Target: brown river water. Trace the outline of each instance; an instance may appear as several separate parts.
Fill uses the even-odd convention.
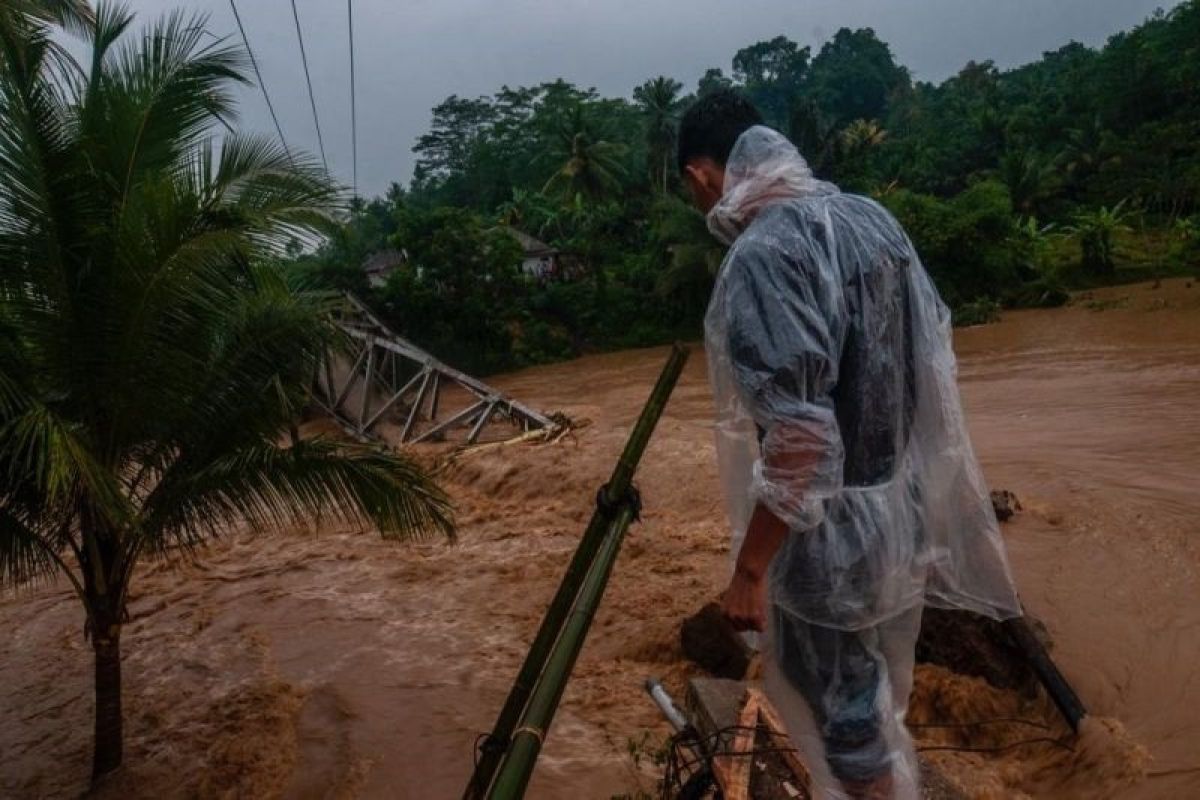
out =
[[[590,512],[592,502],[667,353],[661,348],[596,356],[505,376],[494,382],[520,400],[591,423],[556,444],[509,446],[460,455],[442,474],[460,509],[458,543],[385,543],[369,530],[325,524],[258,537],[233,534],[204,551],[197,563],[153,562],[140,567],[125,637],[126,767],[98,793],[104,797],[457,798],[470,769],[473,739],[489,727]],[[1043,743],[996,754],[930,753],[928,758],[973,798],[1199,797],[1200,778],[1200,286],[1181,281],[1104,290],[1062,309],[1009,313],[1000,324],[956,331],[961,383],[975,445],[991,485],[1015,491],[1026,509],[1003,527],[1025,605],[1046,624],[1057,662],[1098,719],[1073,753]],[[694,353],[639,471],[645,518],[631,533],[540,760],[529,797],[578,799],[654,790],[656,772],[638,756],[662,741],[668,729],[640,689],[646,676],[659,676],[678,698],[691,671],[678,648],[678,624],[720,590],[727,572],[726,535],[716,477],[704,359]],[[0,798],[75,797],[87,789],[91,729],[90,650],[82,637],[82,616],[60,581],[0,594]],[[910,718],[916,721],[961,721],[1016,715],[1057,723],[1044,701],[1024,699],[934,667],[919,667]],[[923,745],[995,746],[1030,732],[1008,732],[918,735]]]

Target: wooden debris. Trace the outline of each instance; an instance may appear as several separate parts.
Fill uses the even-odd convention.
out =
[[[702,736],[718,738],[717,754],[713,760],[713,773],[726,800],[790,800],[811,798],[811,778],[798,752],[791,748],[778,713],[760,690],[739,681],[700,678],[690,681],[687,704],[693,723]],[[731,735],[718,735],[733,730]]]
[[[738,718],[738,729],[734,732],[730,747],[713,758],[713,772],[719,784],[722,788],[725,800],[749,800],[752,754],[755,747],[759,713],[758,698],[748,693]]]
[[[768,729],[779,742],[788,742],[786,728],[773,705],[766,698],[759,689],[751,688],[746,691],[749,696],[757,699],[759,713]],[[799,756],[798,752],[793,749],[784,749],[780,754],[800,783],[803,790],[811,795],[812,791],[812,781],[811,774]]]
[[[800,752],[794,749],[786,737],[782,717],[758,686],[739,681],[711,678],[694,678],[689,684],[686,702],[687,711],[693,725],[702,736],[719,738],[718,749],[722,753],[713,759],[713,772],[727,800],[812,800],[813,780]],[[920,761],[923,800],[966,800],[964,796],[923,757]],[[718,736],[719,732],[732,730],[735,725],[742,736]],[[741,728],[755,727],[752,735]],[[739,761],[746,766],[734,770]]]

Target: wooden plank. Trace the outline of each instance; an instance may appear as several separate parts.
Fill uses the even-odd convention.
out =
[[[725,800],[749,800],[752,759],[751,755],[755,746],[755,734],[758,723],[759,707],[755,696],[747,693],[745,702],[738,717],[738,726],[733,735],[729,749],[713,758],[713,771],[722,789]]]
[[[696,678],[689,682],[687,697],[688,713],[693,725],[705,736],[710,737],[735,725],[740,725],[745,711],[743,700],[750,696],[750,685],[741,681],[711,678]],[[779,752],[764,752],[753,757],[739,756],[739,760],[747,763],[750,796],[756,800],[792,800],[811,797],[809,790],[795,777],[788,761]],[[764,751],[776,751],[788,745],[771,735],[768,726],[758,725],[752,746]],[[714,759],[713,774],[720,780],[735,780],[735,776],[730,776],[725,762],[721,767],[715,766],[720,759]],[[762,717],[764,695],[754,688],[754,702],[758,717]]]
[[[798,752],[792,748],[787,733],[786,728],[778,712],[760,690],[752,687],[748,689],[747,693],[755,698],[758,704],[759,712],[767,729],[773,736],[779,747],[783,748],[779,754],[800,784],[803,789],[811,794],[813,789],[812,777],[808,769],[799,756]]]
[[[325,377],[325,382],[324,394],[327,400],[332,400],[336,392],[336,388],[332,372],[331,360],[327,352],[322,360],[323,369]]]

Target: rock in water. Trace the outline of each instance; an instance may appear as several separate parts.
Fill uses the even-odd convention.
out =
[[[1022,507],[1016,495],[1010,491],[1006,490],[993,490],[990,495],[992,504],[997,518],[1000,522],[1004,522],[1010,519],[1017,511],[1021,511]]]
[[[916,646],[916,662],[942,666],[958,674],[982,678],[996,688],[1016,690],[1024,694],[1037,691],[1038,679],[1022,652],[1016,647],[1002,623],[967,611],[926,607],[923,612],[921,629]],[[1045,645],[1047,637],[1043,626],[1035,620],[1027,618],[1038,637]]]

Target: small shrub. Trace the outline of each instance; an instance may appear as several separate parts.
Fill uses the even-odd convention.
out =
[[[960,327],[988,324],[1000,321],[1001,306],[996,301],[988,297],[983,297],[952,309],[953,325]]]

